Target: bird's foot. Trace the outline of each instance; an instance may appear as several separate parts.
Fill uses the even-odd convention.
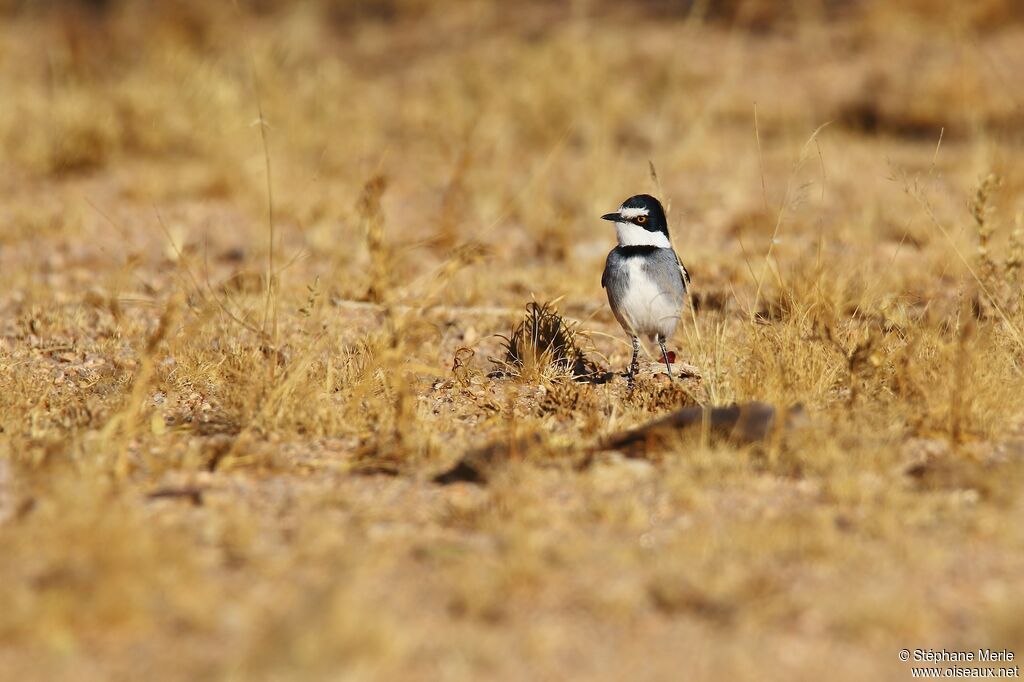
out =
[[[675,357],[674,353],[671,353],[667,350],[663,339],[659,337],[658,341],[662,354],[662,358],[665,364],[667,374],[670,381],[674,380],[671,369],[671,364]]]

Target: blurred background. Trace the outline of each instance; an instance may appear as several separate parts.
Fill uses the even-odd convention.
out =
[[[89,196],[119,223],[118,211],[159,204],[188,247],[200,237],[177,217],[181,211],[221,211],[222,229],[206,235],[223,251],[259,256],[266,191],[259,108],[265,118],[281,247],[329,265],[338,296],[364,296],[370,284],[328,253],[355,228],[350,216],[368,178],[388,176],[383,200],[395,239],[417,241],[414,269],[429,265],[455,245],[479,241],[521,265],[508,284],[520,298],[526,282],[547,282],[545,260],[576,254],[544,294],[593,294],[589,274],[609,235],[594,235],[590,217],[638,190],[651,190],[648,161],[655,165],[665,197],[688,222],[674,236],[699,260],[736,252],[737,236],[764,243],[784,202],[791,220],[831,221],[835,230],[850,226],[835,217],[866,212],[878,214],[856,229],[898,239],[904,230],[902,191],[888,178],[929,168],[957,174],[962,189],[990,170],[1001,171],[1020,140],[1023,6],[1013,0],[940,1],[828,0],[793,2],[750,0],[524,2],[389,0],[358,2],[55,2],[2,2],[0,144],[7,161],[3,188],[25,197],[44,180]],[[825,177],[831,191],[812,217],[792,209],[796,189]],[[159,249],[163,236],[151,226],[127,235],[130,250]],[[109,231],[108,221],[86,206],[80,229]],[[463,303],[483,303],[470,277],[452,294]],[[812,162],[796,163],[813,131],[824,125]],[[963,159],[934,153],[941,137],[945,149],[974,150]],[[1017,170],[1005,168],[1009,190],[1021,182]],[[46,186],[43,205],[57,208],[53,186]],[[111,196],[130,198],[128,207],[105,200]],[[939,184],[954,178],[933,172]]]
[[[0,0],[0,680],[675,679],[709,679],[907,679],[899,647],[1024,646],[1019,393],[1024,240],[1024,3],[1020,0],[644,0],[86,1]],[[496,380],[486,374],[526,302],[552,300],[588,334],[586,351],[608,368],[624,368],[629,350],[600,289],[600,271],[615,234],[599,217],[639,191],[667,201],[674,241],[693,277],[693,316],[683,322],[672,349],[704,372],[690,396],[657,386],[637,399],[610,385]],[[552,454],[642,422],[695,396],[702,402],[802,403],[820,429],[794,446],[763,451],[680,441],[652,462],[612,458],[585,472],[552,465]],[[429,477],[469,448],[523,434],[540,434],[507,475],[488,487],[435,487]]]

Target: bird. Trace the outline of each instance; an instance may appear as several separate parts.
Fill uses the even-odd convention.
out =
[[[644,336],[658,343],[671,381],[672,375],[666,343],[673,335],[681,315],[690,281],[689,273],[671,244],[665,211],[660,201],[647,193],[626,198],[617,211],[603,215],[602,219],[615,222],[617,245],[608,254],[601,281],[614,316],[631,339],[633,352],[628,374],[628,383],[632,387],[638,369],[639,337]]]

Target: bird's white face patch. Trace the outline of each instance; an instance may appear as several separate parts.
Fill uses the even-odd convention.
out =
[[[619,213],[623,218],[632,219],[642,215],[648,215],[650,211],[646,208],[634,207],[620,207]]]
[[[671,244],[664,233],[648,231],[642,227],[630,222],[617,221],[615,224],[618,242],[619,246],[651,246],[663,248],[671,248]]]

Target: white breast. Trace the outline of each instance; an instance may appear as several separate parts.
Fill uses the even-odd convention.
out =
[[[660,335],[667,339],[673,335],[681,314],[683,302],[675,293],[661,289],[643,270],[641,258],[632,258],[627,261],[626,266],[629,277],[627,286],[612,306],[618,320],[627,331],[635,335],[652,337]]]

